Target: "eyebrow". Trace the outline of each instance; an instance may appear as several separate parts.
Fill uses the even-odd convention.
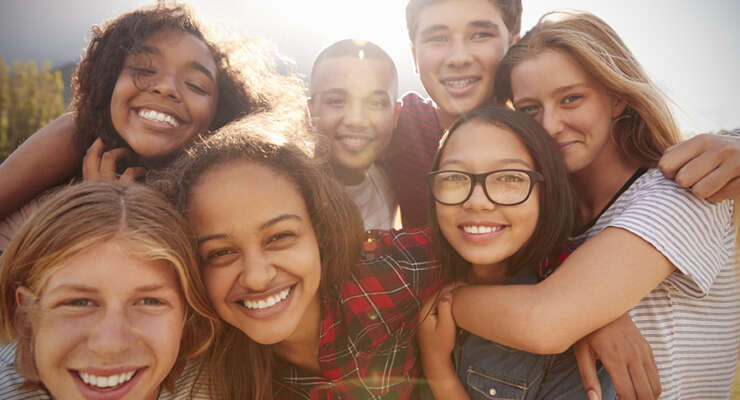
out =
[[[301,221],[302,219],[298,215],[292,214],[284,214],[269,220],[259,226],[259,230],[263,230],[282,221],[287,220],[294,220]],[[223,239],[228,238],[229,235],[225,233],[218,233],[214,234],[202,236],[197,239],[197,245],[200,245],[205,242],[210,240],[219,239]]]
[[[434,33],[441,31],[448,30],[449,28],[448,26],[440,24],[436,24],[438,25],[433,25],[423,29],[423,30],[419,32],[419,35],[422,36]]]
[[[499,25],[488,20],[477,20],[470,22],[468,25],[472,27],[486,29],[493,29],[497,30],[499,29]]]
[[[215,83],[215,78],[213,73],[206,67],[198,61],[193,60],[189,62],[188,67],[195,70],[199,71],[205,74],[211,81]],[[142,46],[141,49],[144,52],[155,55],[162,55],[162,52],[158,48],[150,46]]]
[[[497,165],[519,164],[529,169],[534,168],[530,164],[521,159],[517,158],[506,158],[500,159],[495,160]],[[463,164],[463,159],[456,159],[452,158],[454,159],[449,159],[444,162],[440,164],[440,167],[445,166],[449,164]]]

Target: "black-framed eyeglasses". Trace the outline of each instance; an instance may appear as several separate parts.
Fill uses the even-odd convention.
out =
[[[447,170],[433,171],[427,174],[427,179],[433,198],[439,203],[446,205],[456,205],[461,204],[468,200],[471,195],[476,184],[480,183],[488,200],[498,205],[507,206],[520,204],[527,200],[530,195],[535,183],[544,181],[543,175],[537,171],[518,169],[501,169],[478,174],[453,170]]]

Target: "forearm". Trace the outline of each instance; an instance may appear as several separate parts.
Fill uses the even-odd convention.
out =
[[[469,399],[468,395],[457,376],[453,365],[450,359],[442,360],[430,360],[422,357],[422,363],[425,375],[435,399]]]
[[[0,218],[6,217],[39,194],[49,188],[65,182],[79,170],[83,154],[74,144],[73,138],[75,133],[74,114],[67,114],[58,118],[31,136],[4,161],[0,166]]]

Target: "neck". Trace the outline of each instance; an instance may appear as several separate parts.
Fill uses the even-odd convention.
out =
[[[349,169],[336,164],[334,164],[333,168],[335,177],[338,181],[344,185],[349,186],[359,185],[363,181],[367,174],[371,166],[371,165],[366,168],[361,170],[353,169]]]
[[[622,155],[615,147],[615,151],[602,154],[588,166],[570,175],[570,180],[578,196],[581,218],[580,224],[585,224],[598,216],[603,209],[612,199],[626,182],[641,166],[639,161]]]
[[[435,109],[438,122],[444,133],[460,115],[448,114],[437,106],[435,106]]]
[[[288,362],[305,370],[315,373],[320,374],[321,370],[318,360],[318,354],[320,342],[320,329],[321,315],[319,295],[317,293],[300,321],[296,330],[291,336],[273,346],[274,352],[281,358]]]
[[[504,261],[499,263],[482,265],[478,264],[472,264],[470,268],[466,279],[468,283],[475,284],[495,284],[499,285],[507,282],[511,278],[508,273],[508,266]]]

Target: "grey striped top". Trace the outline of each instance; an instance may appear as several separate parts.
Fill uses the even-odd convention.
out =
[[[659,170],[653,168],[641,176],[602,214],[594,226],[573,240],[576,246],[610,226],[625,229],[645,240],[663,254],[677,269],[630,310],[630,315],[652,347],[659,369],[663,391],[660,399],[728,399],[738,360],[738,345],[740,341],[740,270],[735,249],[735,228],[733,224],[733,205],[731,200],[714,204],[698,199],[672,181],[665,178]]]

